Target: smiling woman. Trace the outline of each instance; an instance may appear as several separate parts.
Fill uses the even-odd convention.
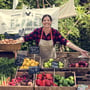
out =
[[[52,21],[52,17],[49,15],[47,14],[43,16],[42,19],[42,24],[43,26],[39,28],[37,28],[31,33],[16,40],[17,43],[21,43],[26,42],[33,40],[35,40],[37,46],[39,46],[40,50],[40,54],[41,58],[45,58],[43,59],[48,58],[56,58],[56,54],[55,45],[57,42],[61,42],[59,43],[67,46],[68,46],[68,47],[80,52],[83,56],[88,56],[88,52],[87,51],[82,49],[75,45],[71,42],[70,41],[65,39],[60,33],[60,32],[52,27],[51,28]]]
[[[47,35],[49,34],[51,29],[52,19],[49,15],[45,15],[42,19],[43,29],[44,32],[46,36]]]

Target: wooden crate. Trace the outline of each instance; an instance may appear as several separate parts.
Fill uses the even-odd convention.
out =
[[[67,57],[71,58],[69,57],[74,58],[79,58],[77,57],[82,55],[81,54],[80,52],[56,52],[57,56],[57,57],[61,58],[65,57],[63,58]],[[90,52],[88,52],[89,56],[90,58]]]
[[[16,78],[20,77],[24,79],[20,82],[19,81],[20,86],[25,86],[34,87],[34,75],[33,74],[29,74],[28,71],[24,70],[26,71],[17,71],[15,77]],[[28,85],[29,82],[32,82],[32,85]],[[25,78],[26,78],[26,79],[25,80]]]
[[[63,63],[65,65],[61,68],[65,68],[67,63],[65,62],[65,58],[57,58],[53,60],[58,63],[59,61]],[[42,60],[41,61],[41,68],[44,69],[50,69],[54,67],[50,67],[48,68],[44,67],[44,63],[49,61],[49,59],[44,59]],[[58,68],[59,68],[59,67],[58,66]]]
[[[22,72],[24,69],[24,68],[21,67],[24,66],[23,63],[25,59],[27,60],[27,58],[30,62],[31,59],[33,64],[33,60],[34,61],[40,63],[37,65],[34,64],[35,65],[30,65],[26,68],[25,69],[28,70],[29,68],[30,67],[37,66],[41,67],[41,60],[40,56],[31,57],[27,56],[26,57],[22,59],[22,57],[20,60],[23,60],[23,62],[21,61],[22,63],[20,67],[19,68]],[[26,67],[27,65],[26,64],[28,64],[28,60],[27,63],[25,60],[26,65],[25,63]],[[18,60],[20,59],[16,59],[19,61],[16,62],[21,62]]]
[[[48,87],[42,86],[44,87],[35,87],[35,90],[77,90],[77,87],[56,87],[50,86],[52,87]]]
[[[56,52],[56,57],[59,58],[64,58],[68,56],[68,52]]]
[[[90,85],[90,70],[87,70],[87,73],[83,73],[85,74],[81,76],[80,75],[76,77],[77,79],[77,84],[83,84]]]
[[[61,71],[63,72],[57,71],[44,71],[44,70],[40,73],[44,72],[43,71],[47,73],[52,73],[53,75],[58,74],[61,76],[69,77],[67,76],[72,75],[74,76],[75,84],[76,85],[68,87],[64,86],[60,87],[61,86],[39,86],[35,85],[35,90],[77,90],[76,81],[76,79],[75,72],[67,71]]]
[[[34,90],[34,87],[26,86],[0,86],[0,90]]]
[[[76,87],[76,76],[75,72],[69,71],[55,71],[55,76],[57,74],[66,78],[70,76],[74,76],[74,79],[75,85],[73,86],[70,87]]]
[[[69,58],[66,60],[68,60],[67,64],[69,65],[67,65],[69,68],[89,68],[90,66],[90,59],[88,58]],[[83,63],[84,62],[88,63],[88,66],[84,67],[82,67],[79,65],[80,66],[76,65],[77,62],[78,63],[81,62]],[[75,65],[74,65],[71,67],[69,66],[72,64],[74,64],[75,64]]]
[[[40,73],[36,74],[35,83],[34,81],[35,86],[35,90],[39,90],[37,89],[41,88],[39,89],[44,90],[45,87],[46,90],[50,89],[48,88],[52,86],[40,86],[36,85],[37,75],[40,74],[44,74],[42,73],[48,74],[52,74],[53,78],[54,76],[54,71],[49,71],[44,70],[40,71]],[[54,83],[54,78],[53,81]]]

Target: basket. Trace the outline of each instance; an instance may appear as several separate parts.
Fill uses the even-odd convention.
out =
[[[21,43],[17,43],[19,44],[0,44],[0,50],[11,51],[17,51],[21,49]]]

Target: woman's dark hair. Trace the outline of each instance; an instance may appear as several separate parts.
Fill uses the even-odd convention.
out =
[[[48,16],[50,19],[50,21],[52,21],[52,17],[50,15],[46,14],[42,17],[42,21],[43,23],[43,19]]]

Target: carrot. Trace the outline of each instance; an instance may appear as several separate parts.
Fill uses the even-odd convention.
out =
[[[6,86],[6,82],[4,80],[3,82],[3,86]]]
[[[7,86],[10,81],[10,78],[9,76],[6,80],[6,81]]]

